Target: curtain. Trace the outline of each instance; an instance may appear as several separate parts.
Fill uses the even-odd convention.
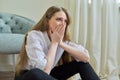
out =
[[[70,26],[70,32],[72,40],[76,42],[77,43],[79,43],[88,49],[89,53],[91,57],[90,63],[93,67],[97,74],[100,76],[101,80],[119,80],[120,58],[119,60],[120,52],[120,44],[119,39],[120,41],[120,37],[119,17],[119,5],[117,2],[117,0],[66,0],[65,2],[65,6],[68,10],[70,13],[72,19],[72,23]]]

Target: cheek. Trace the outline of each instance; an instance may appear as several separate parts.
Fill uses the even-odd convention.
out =
[[[49,22],[49,27],[53,32],[55,29],[59,24],[60,23],[53,22]]]
[[[50,21],[48,22],[49,28],[50,29],[52,30],[53,26],[53,25],[52,21]]]

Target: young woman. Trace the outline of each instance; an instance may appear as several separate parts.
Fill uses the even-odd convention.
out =
[[[84,47],[80,45],[70,41],[68,31],[68,26],[70,23],[70,18],[67,12],[64,8],[60,8],[55,6],[53,6],[49,8],[43,16],[41,20],[33,27],[31,31],[30,31],[26,34],[24,42],[19,56],[19,60],[16,66],[16,69],[15,80],[56,80],[65,80],[77,73],[79,73],[82,79],[83,80],[100,80],[98,76],[97,76],[95,72],[92,68],[89,63],[90,57],[88,52]],[[55,65],[58,64],[58,60],[59,61],[64,64],[59,65]]]

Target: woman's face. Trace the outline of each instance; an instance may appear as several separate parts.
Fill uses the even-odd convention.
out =
[[[60,12],[56,12],[51,18],[48,22],[49,28],[53,33],[54,31],[57,26],[62,27],[65,29],[66,25],[67,18],[65,13],[62,11],[58,11]]]

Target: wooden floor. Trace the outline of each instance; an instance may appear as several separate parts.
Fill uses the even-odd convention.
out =
[[[0,80],[14,80],[14,72],[10,71],[11,72],[0,72]]]

